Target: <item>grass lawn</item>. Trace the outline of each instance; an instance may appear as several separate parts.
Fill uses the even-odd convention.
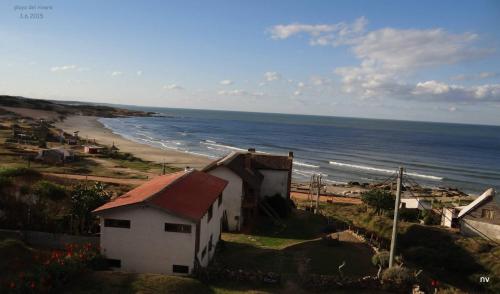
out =
[[[228,268],[270,271],[294,276],[302,271],[319,274],[337,274],[339,265],[345,261],[344,273],[353,277],[360,277],[376,273],[376,269],[371,263],[372,251],[367,245],[360,242],[350,234],[346,232],[340,234],[340,244],[336,246],[327,246],[325,242],[320,239],[322,229],[326,225],[326,221],[323,217],[301,210],[296,210],[291,217],[284,221],[287,225],[286,229],[276,231],[276,228],[269,224],[260,224],[258,229],[252,235],[242,234],[224,233],[221,238],[225,241],[224,246],[217,256],[217,261]]]

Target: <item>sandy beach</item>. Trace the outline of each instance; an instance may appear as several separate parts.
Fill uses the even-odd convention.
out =
[[[108,145],[114,144],[123,152],[131,153],[144,160],[160,163],[164,162],[168,165],[183,168],[187,166],[196,168],[200,168],[212,161],[208,158],[173,150],[166,150],[135,142],[134,142],[114,133],[110,130],[106,128],[99,122],[97,117],[89,116],[70,116],[62,122],[58,122],[54,125],[68,133],[72,133],[79,130],[79,136],[91,140],[95,139],[97,143]]]

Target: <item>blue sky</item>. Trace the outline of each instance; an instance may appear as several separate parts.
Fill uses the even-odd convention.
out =
[[[2,1],[0,5],[0,93],[38,98],[73,100],[156,106],[311,114],[468,123],[500,124],[500,1],[211,1]],[[27,5],[50,6],[50,10],[27,10]],[[44,19],[24,19],[20,16],[42,13]]]

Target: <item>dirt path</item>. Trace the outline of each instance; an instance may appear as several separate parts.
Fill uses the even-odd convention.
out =
[[[339,203],[356,204],[360,204],[363,202],[358,198],[347,197],[329,196],[321,195],[320,198],[320,202],[325,202],[330,201],[334,203]],[[308,195],[307,193],[295,192],[291,192],[291,195],[292,199],[302,200],[303,201],[308,199]]]
[[[42,174],[56,177],[72,179],[81,180],[85,180],[96,181],[100,182],[117,184],[126,185],[132,185],[137,186],[147,181],[146,179],[124,179],[107,177],[97,176],[92,176],[69,174],[48,173],[44,173]]]

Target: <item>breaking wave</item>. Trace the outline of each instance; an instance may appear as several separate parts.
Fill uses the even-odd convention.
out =
[[[376,172],[389,174],[394,173],[397,171],[395,170],[385,169],[368,166],[358,165],[351,164],[333,161],[329,161],[330,164],[333,165],[341,167],[345,167],[354,169],[358,169]],[[411,172],[405,172],[406,175],[423,178],[433,180],[439,181],[443,180],[443,177],[434,176],[432,175],[428,175]]]

